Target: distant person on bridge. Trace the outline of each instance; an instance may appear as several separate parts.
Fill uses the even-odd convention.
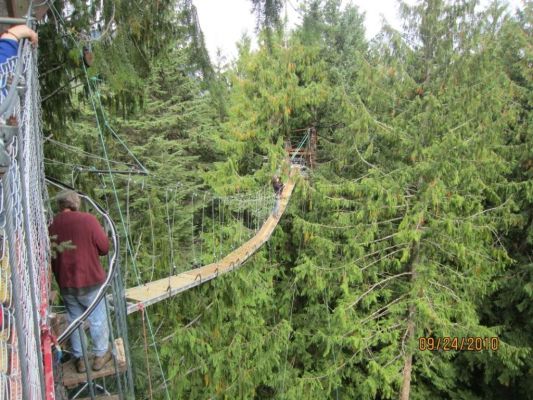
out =
[[[57,245],[70,241],[70,248],[57,252],[52,261],[52,269],[58,283],[70,323],[83,314],[83,313],[93,301],[106,278],[106,274],[99,261],[99,257],[107,254],[109,250],[109,240],[104,230],[95,216],[85,212],[80,212],[80,197],[73,191],[64,191],[59,194],[57,199],[60,212],[55,217],[49,229],[49,233],[52,239]],[[89,316],[90,329],[95,357],[92,366],[92,370],[99,371],[112,358],[109,349],[109,331],[105,304],[103,299]],[[76,368],[79,373],[85,372],[86,367],[84,362],[79,332],[75,331],[71,337],[73,355],[76,359]]]
[[[280,200],[282,191],[283,191],[284,186],[279,176],[273,176],[271,182],[272,182],[272,186],[276,196],[275,203],[273,211],[274,217],[278,218],[279,204]]]

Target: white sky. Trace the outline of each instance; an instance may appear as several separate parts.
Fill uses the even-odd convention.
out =
[[[216,54],[218,47],[229,60],[237,55],[236,44],[245,32],[254,37],[255,17],[251,12],[251,0],[193,0],[194,5],[196,6],[201,27],[204,34],[207,47],[213,62],[216,62]],[[359,7],[360,11],[364,11],[366,15],[365,22],[367,37],[370,38],[380,31],[382,16],[392,25],[399,28],[400,22],[397,13],[397,0],[352,0],[351,2]],[[287,13],[291,25],[297,23],[299,17],[295,10],[298,4],[298,0],[287,0]],[[513,9],[522,5],[525,0],[507,0]],[[481,0],[481,4],[488,4],[490,0]]]

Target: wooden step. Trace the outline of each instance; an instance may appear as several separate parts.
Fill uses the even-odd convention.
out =
[[[63,385],[68,388],[72,388],[87,381],[87,373],[78,373],[75,367],[75,360],[71,360],[63,364]],[[119,372],[123,372],[126,370],[127,366],[122,338],[117,338],[114,343],[114,348]],[[92,380],[107,376],[115,375],[115,364],[112,358],[100,371],[90,371]]]

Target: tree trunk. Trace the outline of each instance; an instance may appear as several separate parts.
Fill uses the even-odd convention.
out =
[[[410,395],[410,389],[411,377],[412,365],[413,353],[409,349],[406,355],[404,361],[402,385],[400,396],[400,400],[408,400]],[[409,313],[407,330],[406,341],[408,346],[414,336],[415,328],[414,317],[415,309],[414,304],[409,307]]]
[[[409,400],[413,357],[413,353],[410,346],[415,334],[415,319],[416,307],[412,302],[409,306],[408,320],[407,325],[407,330],[404,342],[405,346],[407,346],[407,350],[405,355],[404,362],[402,384],[400,395],[400,400]],[[419,255],[419,243],[416,243],[413,249],[409,263],[409,269],[411,273],[411,285],[416,281],[416,266]]]

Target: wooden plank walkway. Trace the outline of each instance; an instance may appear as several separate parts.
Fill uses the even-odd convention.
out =
[[[277,216],[271,214],[257,232],[255,236],[238,248],[219,261],[169,277],[147,283],[143,285],[126,289],[125,296],[128,302],[128,314],[138,311],[143,307],[156,303],[199,285],[241,266],[268,240],[273,232],[286,208],[293,191],[295,184],[293,177],[295,173],[299,172],[299,166],[292,166],[291,173],[288,181],[285,185],[281,197]]]
[[[74,359],[67,362],[62,365],[63,379],[63,385],[68,388],[72,388],[75,387],[81,383],[87,382],[87,373],[78,373],[75,367],[75,361]],[[124,346],[122,338],[116,338],[114,345],[114,355],[118,369],[118,373],[124,372],[127,368],[126,357],[125,358]],[[96,379],[109,376],[114,376],[117,372],[115,368],[115,363],[112,358],[100,371],[90,371],[91,377],[92,379]]]

